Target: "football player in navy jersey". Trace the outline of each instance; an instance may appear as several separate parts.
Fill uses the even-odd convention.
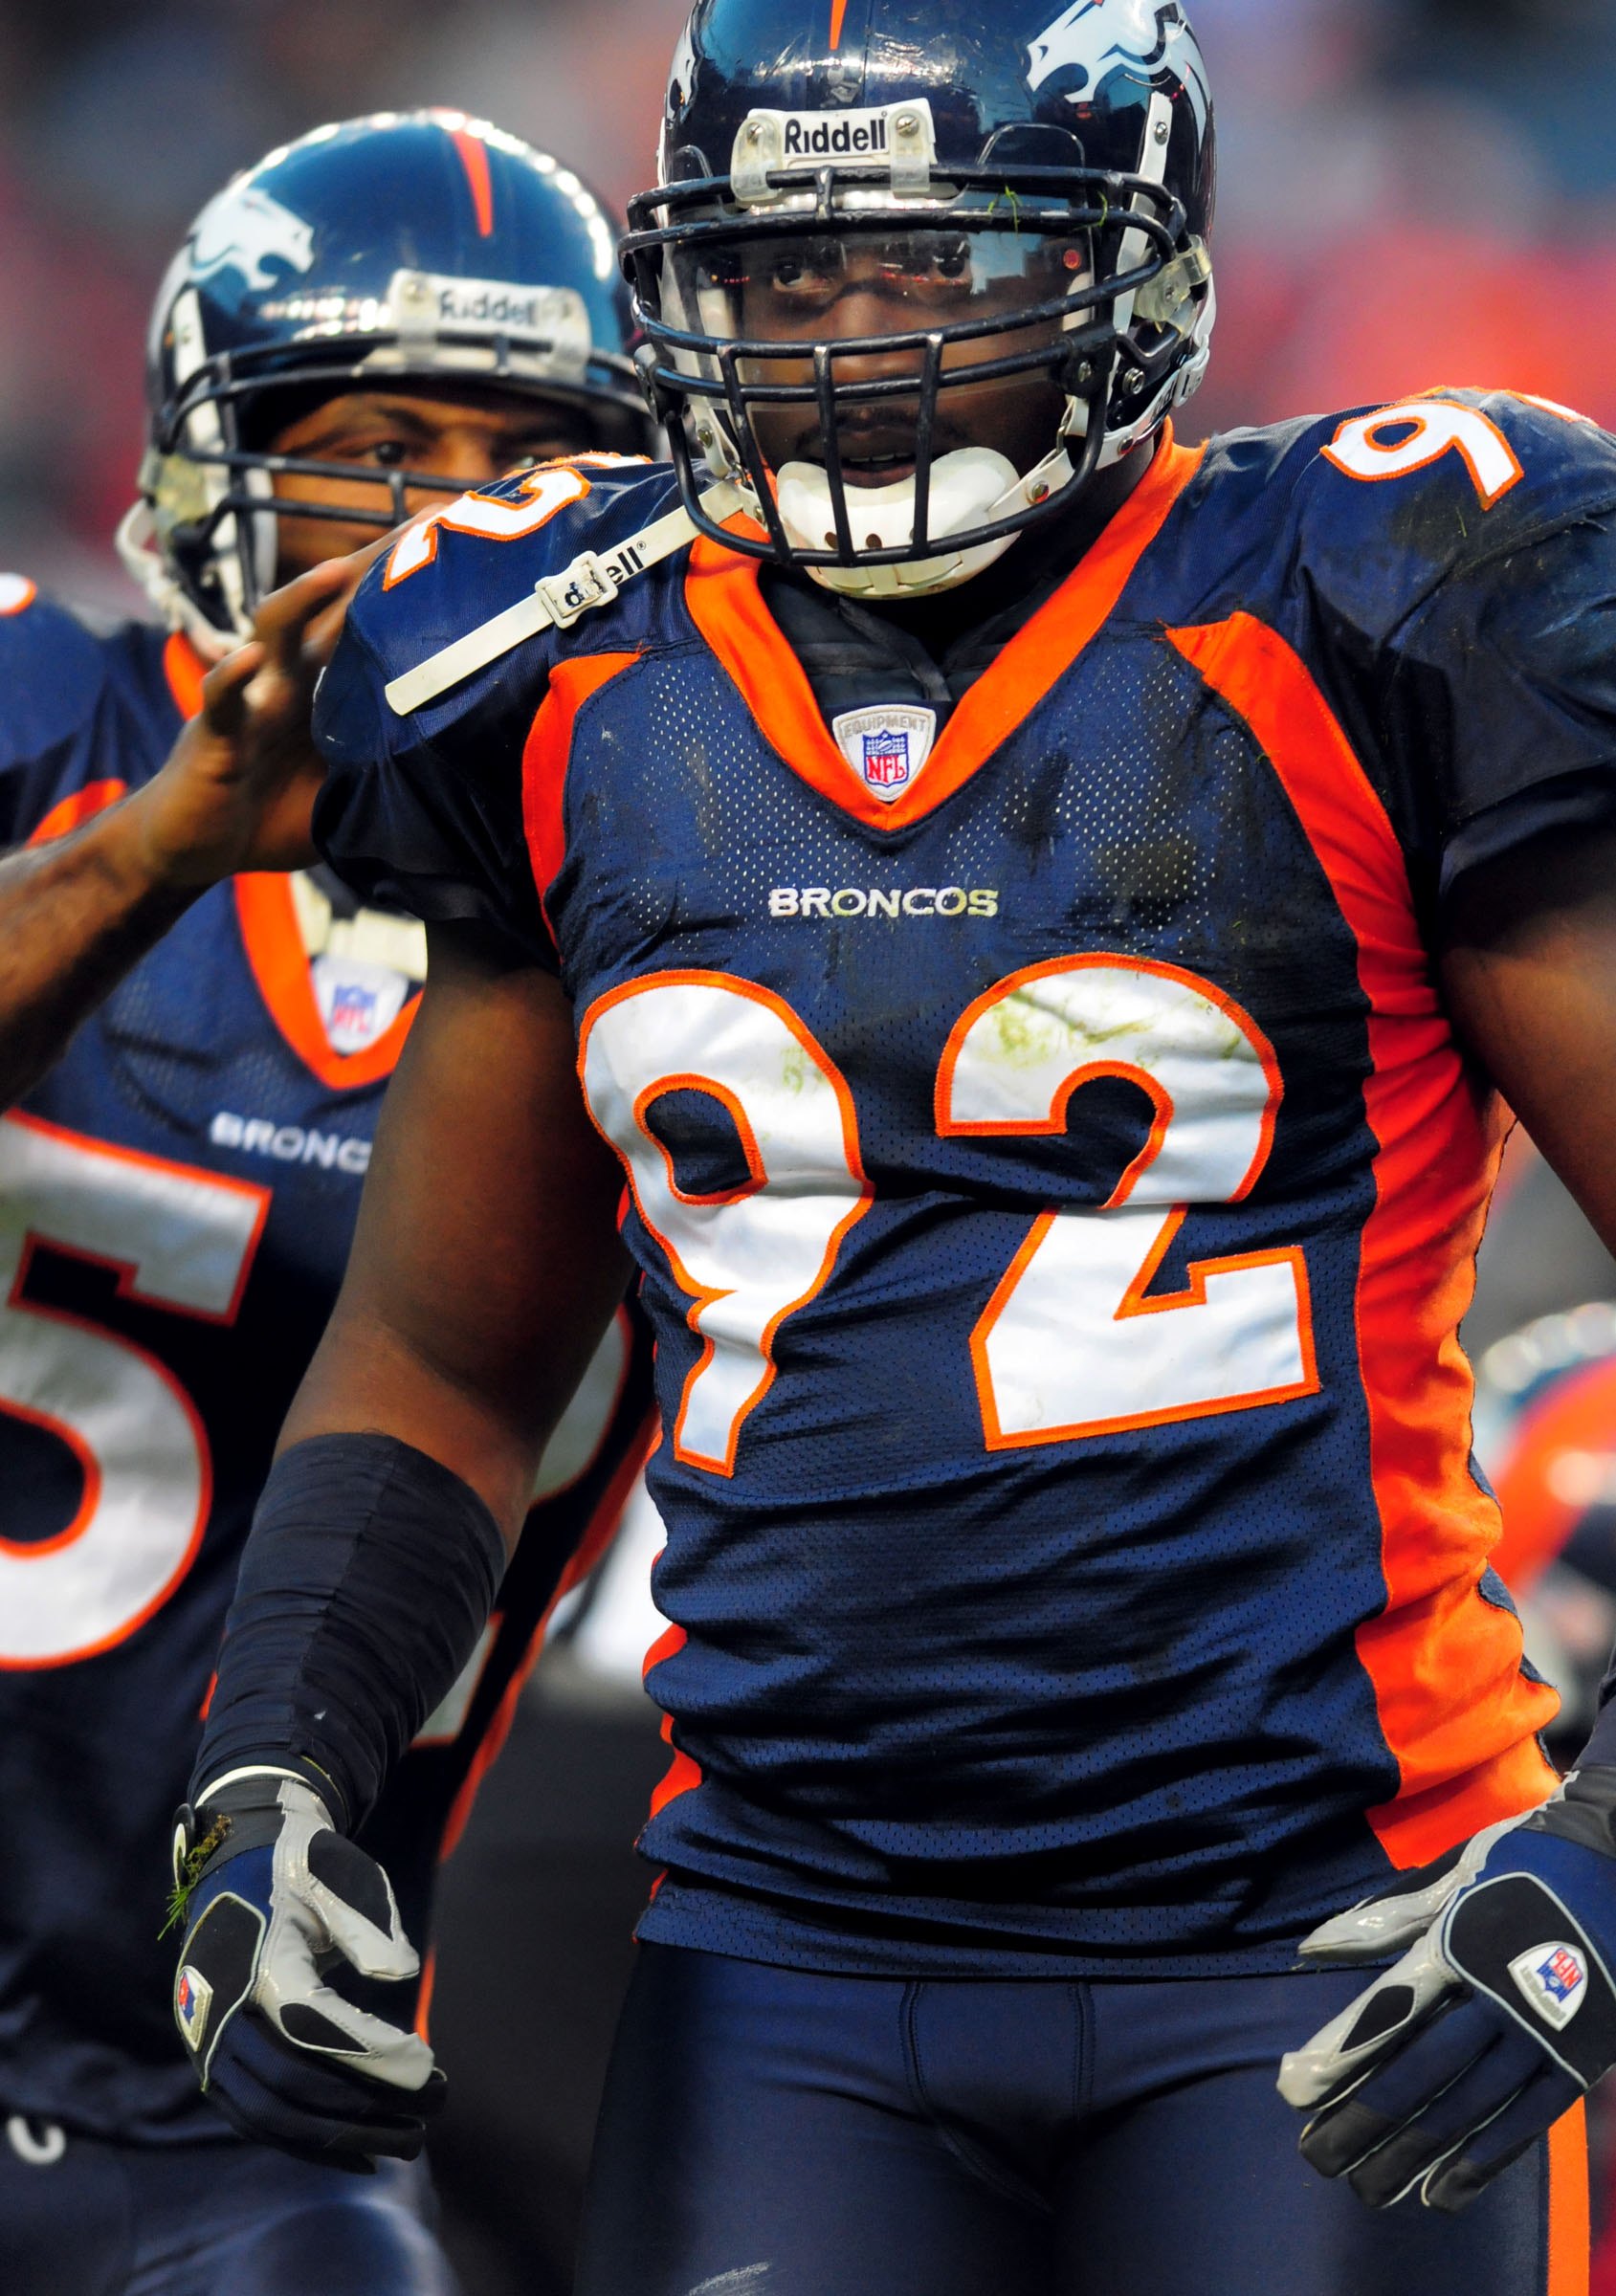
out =
[[[278,1424],[337,1293],[384,1089],[414,1016],[425,959],[422,926],[394,909],[364,908],[325,872],[266,873],[309,860],[305,629],[345,577],[327,563],[434,502],[549,454],[644,442],[610,217],[567,169],[487,125],[449,113],[394,116],[322,129],[237,179],[199,218],[158,298],[151,349],[152,440],[123,542],[168,625],[93,625],[11,578],[0,592],[0,841],[16,849],[0,874],[0,2282],[9,2296],[444,2290],[422,2165],[392,2161],[373,2179],[239,2140],[197,2090],[164,1997],[170,1954],[148,1883],[186,1785],[242,1546]],[[564,1570],[613,1519],[649,1405],[649,1353],[626,1319],[614,1324],[542,1472],[526,1537],[448,1696],[415,1734],[365,1838],[391,1873],[403,1925],[425,1947],[433,1873],[500,1738]],[[425,2019],[430,1985],[411,1953],[370,1960],[403,2023]],[[400,2152],[419,2150],[420,2110],[394,2125]]]
[[[588,2296],[1545,2296],[1586,2285],[1582,2094],[1616,2059],[1616,1708],[1562,1786],[1538,1744],[1552,1707],[1490,1560],[1498,1513],[1470,1456],[1471,1376],[1458,1341],[1509,1102],[1614,1241],[1616,443],[1565,408],[1462,388],[1182,448],[1169,420],[1204,371],[1213,324],[1211,96],[1177,1],[700,0],[674,58],[658,187],[633,205],[626,254],[674,467],[554,466],[406,533],[358,591],[314,717],[330,770],[316,834],[350,884],[427,918],[433,970],[379,1140],[343,1294],[289,1419],[248,1546],[181,1843],[180,2019],[200,2071],[252,2120],[350,2103],[349,2142],[378,2155],[432,2065],[395,2030],[346,2026],[321,1974],[343,1949],[309,1871],[339,1861],[489,1603],[545,1425],[632,1260],[658,1338],[661,1640],[648,1668],[674,1756],[642,1843],[658,1871],[603,2114],[579,2286]]]

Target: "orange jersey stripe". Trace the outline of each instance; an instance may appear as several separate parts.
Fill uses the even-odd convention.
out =
[[[1581,2100],[1548,2131],[1547,2273],[1544,2296],[1589,2296],[1591,2237],[1586,2111]]]
[[[522,801],[524,830],[541,909],[565,857],[564,801],[565,781],[577,714],[593,694],[640,658],[634,651],[571,657],[557,664],[528,735],[522,758]]]
[[[164,669],[172,697],[183,718],[188,720],[200,713],[203,702],[203,686],[208,670],[192,643],[182,631],[176,631],[167,638],[164,652]]]
[[[1242,613],[1220,626],[1170,632],[1172,642],[1250,729],[1284,786],[1357,942],[1359,978],[1367,1001],[1371,1073],[1364,1086],[1366,1116],[1376,1141],[1376,1200],[1362,1236],[1357,1304],[1360,1367],[1368,1413],[1371,1471],[1387,1594],[1384,1610],[1358,1629],[1357,1650],[1374,1689],[1381,1728],[1401,1773],[1398,1797],[1368,1816],[1384,1850],[1400,1869],[1421,1864],[1489,1823],[1540,1801],[1557,1781],[1535,1739],[1558,1709],[1555,1693],[1523,1678],[1519,1623],[1478,1591],[1499,1530],[1498,1510],[1475,1484],[1469,1466],[1473,1381],[1456,1335],[1474,1290],[1474,1259],[1502,1147],[1500,1106],[1472,1088],[1449,1027],[1416,921],[1405,862],[1390,820],[1306,666],[1275,632]]]
[[[108,779],[88,784],[60,801],[44,816],[27,840],[28,846],[34,847],[50,842],[76,829],[127,794],[127,784],[120,779]]]

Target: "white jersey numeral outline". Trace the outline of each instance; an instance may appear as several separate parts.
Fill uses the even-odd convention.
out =
[[[1209,983],[1170,964],[1096,954],[1054,960],[1007,977],[975,1001],[950,1034],[936,1080],[936,1122],[941,1137],[1023,1137],[1064,1132],[1071,1093],[1097,1076],[1123,1076],[1146,1093],[1157,1114],[1148,1138],[1103,1207],[1040,1213],[971,1336],[986,1447],[990,1450],[1064,1441],[1295,1400],[1318,1388],[1304,1252],[1294,1245],[1190,1264],[1184,1292],[1145,1296],[1191,1205],[1240,1202],[1254,1186],[1270,1156],[1283,1088],[1273,1048],[1248,1013]],[[774,992],[729,975],[692,971],[653,975],[611,990],[591,1007],[582,1028],[579,1071],[593,1121],[623,1159],[638,1212],[693,1305],[687,1320],[704,1344],[685,1385],[673,1440],[679,1460],[730,1476],[742,1425],[774,1381],[773,1343],[785,1319],[825,1288],[848,1232],[871,1206],[850,1088],[806,1026]],[[730,1113],[749,1174],[734,1190],[697,1197],[679,1189],[672,1159],[648,1120],[662,1095],[682,1089],[709,1094]]]
[[[14,1111],[0,1120],[0,1409],[49,1431],[74,1451],[85,1482],[75,1521],[53,1538],[35,1542],[6,1539],[0,1506],[0,1670],[34,1669],[73,1664],[109,1649],[134,1633],[170,1598],[195,1560],[210,1507],[212,1473],[209,1441],[193,1403],[166,1366],[126,1336],[22,1296],[33,1249],[38,1246],[118,1269],[120,1294],[192,1318],[227,1326],[234,1321],[271,1203],[269,1189],[97,1140]]]
[[[1103,1207],[1042,1212],[996,1290],[970,1340],[987,1448],[1000,1449],[1089,1437],[1294,1400],[1317,1388],[1305,1257],[1293,1246],[1190,1264],[1184,1292],[1145,1296],[1191,1205],[1237,1203],[1250,1194],[1269,1159],[1283,1086],[1272,1045],[1241,1006],[1197,976],[1163,962],[1089,955],[1053,960],[1011,975],[976,999],[952,1032],[937,1075],[937,1126],[941,1137],[1007,1137],[1064,1134],[1072,1093],[1097,1077],[1123,1078],[1144,1092],[1156,1112],[1149,1136]]]
[[[805,1025],[774,992],[730,975],[681,969],[632,981],[603,996],[589,1010],[581,1032],[579,1071],[592,1119],[623,1160],[640,1218],[661,1246],[677,1284],[694,1301],[687,1319],[703,1347],[687,1380],[673,1432],[675,1456],[718,1473],[732,1475],[741,1427],[774,1381],[773,1341],[786,1318],[824,1288],[848,1231],[868,1211],[873,1193],[860,1162],[855,1114],[848,1084]],[[678,1187],[672,1159],[648,1120],[657,1099],[682,1089],[706,1093],[728,1110],[741,1139],[749,1179],[734,1191],[691,1196]]]
[[[1323,453],[1324,458],[1349,477],[1371,483],[1404,478],[1429,467],[1450,453],[1457,453],[1466,465],[1485,510],[1490,510],[1521,481],[1525,473],[1508,438],[1495,423],[1478,409],[1432,396],[1405,402],[1344,422]],[[1569,411],[1533,401],[1571,421],[1578,419]],[[1406,434],[1387,442],[1383,435],[1394,430]]]
[[[435,561],[441,528],[497,542],[508,542],[535,534],[564,509],[587,497],[592,487],[583,473],[586,468],[612,468],[645,464],[646,457],[603,452],[580,453],[564,461],[537,465],[523,476],[518,497],[505,498],[472,491],[409,524],[389,556],[382,585],[387,591]]]

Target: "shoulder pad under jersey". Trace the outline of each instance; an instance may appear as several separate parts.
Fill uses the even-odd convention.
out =
[[[348,634],[369,659],[369,690],[389,723],[382,729],[385,745],[397,745],[400,718],[413,719],[418,735],[435,742],[456,722],[475,719],[486,733],[490,702],[513,712],[524,734],[555,661],[570,654],[634,650],[646,640],[650,599],[629,544],[678,504],[673,471],[640,457],[587,454],[511,476],[461,498],[408,530],[366,578],[349,612]],[[621,588],[609,574],[583,585],[591,602],[576,617],[512,637],[502,620],[581,563],[616,569]],[[417,702],[410,691],[424,667],[494,625],[489,659],[470,674],[425,681],[431,690]],[[548,592],[566,617],[559,585]]]
[[[33,760],[56,747],[94,718],[112,669],[106,641],[72,611],[38,591],[33,582],[18,574],[0,574],[0,770]]]
[[[1588,520],[1616,512],[1616,439],[1575,410],[1521,394],[1448,388],[1307,427],[1308,453],[1296,475],[1295,567],[1332,610],[1376,645],[1395,644],[1398,630],[1445,586]]]
[[[110,622],[103,626],[39,593],[27,577],[0,574],[0,846],[25,840],[59,803],[96,782],[137,786],[164,762],[181,716],[164,673],[165,633],[142,622]]]

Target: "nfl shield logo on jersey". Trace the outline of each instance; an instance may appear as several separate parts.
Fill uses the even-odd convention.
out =
[[[863,785],[884,804],[895,804],[914,784],[929,755],[936,736],[936,714],[931,709],[916,707],[875,707],[843,712],[832,720],[831,733]]]
[[[1587,1995],[1587,1968],[1581,1952],[1563,1942],[1551,1942],[1533,1949],[1510,1961],[1509,1971],[1523,1995],[1536,2013],[1557,2030],[1562,2030],[1577,2014]]]
[[[864,780],[870,786],[879,791],[905,786],[912,778],[909,735],[887,727],[862,736]]]
[[[333,1032],[367,1038],[372,1030],[378,997],[374,990],[354,982],[339,983],[333,992],[330,1026]]]
[[[188,2042],[193,2048],[200,2047],[212,1998],[212,1988],[205,1977],[188,1963],[178,1971],[175,1989],[175,2010],[177,2019]]]

